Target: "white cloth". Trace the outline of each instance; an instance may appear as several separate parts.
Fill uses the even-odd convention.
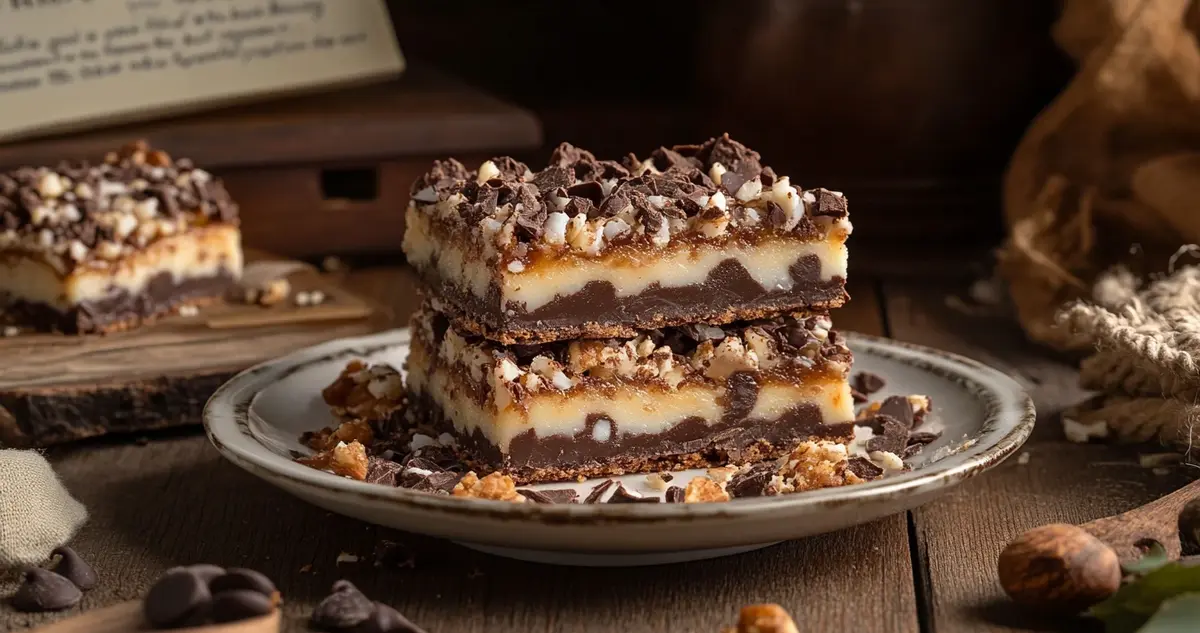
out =
[[[0,450],[0,569],[41,564],[49,558],[53,549],[68,542],[87,519],[87,512],[84,506],[69,494],[46,459],[36,451],[16,450]]]

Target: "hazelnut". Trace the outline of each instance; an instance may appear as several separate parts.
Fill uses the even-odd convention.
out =
[[[1079,527],[1066,524],[1050,524],[1030,530],[1013,541],[1001,552],[998,562],[999,579],[1006,593],[1016,602],[1032,606],[1068,612],[1075,612],[1104,600],[1116,592],[1120,585],[1122,574],[1118,557],[1113,549]]]
[[[736,633],[798,633],[798,629],[789,614],[780,606],[776,604],[754,604],[742,608],[739,615]]]

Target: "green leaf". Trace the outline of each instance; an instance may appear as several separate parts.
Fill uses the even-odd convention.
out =
[[[1163,602],[1157,612],[1139,629],[1137,633],[1194,633],[1200,626],[1200,593],[1187,593]]]
[[[1156,570],[1168,564],[1170,560],[1164,546],[1159,541],[1153,541],[1151,545],[1140,559],[1122,565],[1122,569],[1125,574],[1132,575],[1141,576]]]
[[[1173,562],[1153,571],[1122,587],[1107,600],[1091,608],[1088,614],[1104,622],[1106,633],[1133,633],[1153,616],[1163,602],[1181,595],[1200,591],[1200,567],[1188,567]]]

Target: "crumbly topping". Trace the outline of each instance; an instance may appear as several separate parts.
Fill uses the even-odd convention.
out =
[[[313,449],[319,451],[329,450],[339,443],[346,443],[357,442],[367,447],[371,446],[375,439],[375,434],[369,422],[363,419],[352,419],[341,423],[336,427],[326,427],[314,432],[305,433],[300,439],[303,443]]]
[[[103,266],[153,242],[201,226],[217,223],[237,224],[239,211],[220,180],[185,159],[174,160],[166,153],[138,141],[108,155],[102,163],[65,162],[55,167],[24,167],[0,175],[0,251],[36,253],[63,271],[81,264]]]
[[[402,375],[392,366],[382,363],[369,366],[361,360],[354,360],[349,362],[335,381],[322,390],[322,397],[337,417],[373,421],[380,421],[388,418],[391,413],[403,406],[405,398]]]
[[[852,356],[839,333],[832,330],[829,315],[794,313],[770,319],[740,322],[721,326],[689,325],[651,331],[630,339],[590,339],[529,345],[501,346],[478,336],[464,335],[452,327],[444,316],[428,305],[414,316],[413,329],[435,349],[440,362],[460,369],[474,384],[486,384],[497,393],[497,405],[502,408],[527,392],[536,393],[545,390],[567,391],[584,383],[619,379],[655,382],[673,390],[686,381],[725,381],[736,372],[848,371]]]
[[[844,444],[825,441],[806,441],[801,443],[788,455],[778,460],[778,467],[776,485],[781,492],[787,493],[839,486],[857,482],[857,477],[847,471],[849,456],[847,448]],[[849,480],[848,475],[855,478]]]
[[[525,502],[526,498],[517,491],[515,484],[511,477],[498,473],[492,473],[480,479],[473,471],[463,476],[454,487],[451,494],[455,496],[504,501],[519,503]]]
[[[723,485],[708,477],[698,476],[690,480],[684,491],[684,503],[693,503],[721,502],[730,500],[730,496]]]
[[[311,456],[297,459],[297,462],[319,470],[327,471],[333,474],[361,481],[365,480],[368,472],[368,459],[365,446],[357,441],[352,441],[348,443],[339,442],[331,448],[317,453]]]
[[[759,154],[724,135],[701,144],[659,148],[644,160],[630,154],[621,161],[599,160],[591,153],[563,142],[553,153],[547,166],[536,173],[513,158],[493,158],[472,171],[454,159],[435,162],[431,170],[415,182],[411,191],[412,206],[449,228],[467,228],[487,259],[502,253],[511,273],[523,271],[522,261],[534,251],[594,256],[608,248],[631,245],[660,248],[680,238],[701,240],[726,239],[732,234],[776,232],[818,237],[836,227],[850,233],[846,198],[839,192],[822,189],[802,191],[761,163]]]

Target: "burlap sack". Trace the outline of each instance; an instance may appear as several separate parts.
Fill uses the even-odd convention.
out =
[[[1147,270],[1162,270],[1166,256],[1183,243],[1200,243],[1200,52],[1195,35],[1200,29],[1200,0],[1068,0],[1053,35],[1061,47],[1079,62],[1079,72],[1064,92],[1036,118],[1015,152],[1004,182],[1004,209],[1011,234],[1000,253],[1000,272],[1007,281],[1022,325],[1032,339],[1060,348],[1077,349],[1089,343],[1054,324],[1054,314],[1065,302],[1089,295],[1097,273],[1135,254]]]
[[[86,521],[87,515],[86,509],[66,491],[46,459],[35,451],[15,450],[0,450],[0,550],[0,570],[17,567],[41,564],[49,558],[53,549],[66,543]]]

